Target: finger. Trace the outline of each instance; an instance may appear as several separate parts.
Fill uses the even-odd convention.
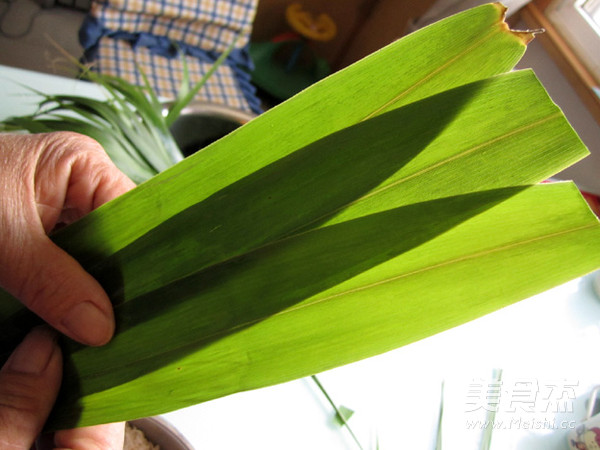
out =
[[[62,358],[60,350],[56,342],[56,334],[47,327],[39,327],[30,332],[9,358],[0,371],[0,448],[29,449],[40,432],[50,412],[56,398],[60,385],[62,373]]]
[[[0,267],[4,288],[53,327],[75,340],[84,344],[97,346],[107,343],[113,335],[115,326],[111,302],[99,283],[80,266],[77,262],[61,249],[53,244],[44,234],[32,234],[19,244],[11,243],[11,248],[4,248],[5,260],[19,263]]]
[[[54,434],[54,443],[55,447],[76,450],[86,450],[90,449],[99,450],[110,450],[123,448],[124,436],[124,423],[117,423],[113,424],[109,424],[59,431]]]
[[[117,168],[98,144],[94,148],[90,148],[87,154],[80,153],[73,163],[70,175],[70,182],[65,203],[67,206],[80,208],[84,214],[136,187],[134,183],[121,172]]]
[[[53,244],[46,235],[59,220],[71,221],[85,214],[107,200],[128,190],[134,185],[114,166],[100,146],[92,139],[73,133],[52,133],[22,137],[7,137],[3,140],[4,160],[4,173],[7,180],[13,180],[13,185],[0,186],[0,192],[4,188],[5,201],[0,216],[3,232],[0,237],[0,282],[5,289],[57,329],[79,342],[90,345],[101,345],[109,341],[114,331],[114,319],[109,299],[98,283],[72,258]],[[8,204],[12,199],[14,206]]]
[[[91,138],[77,134],[61,132],[46,135],[43,143],[45,150],[41,153],[35,168],[34,179],[35,200],[40,218],[46,231],[51,231],[57,222],[69,223],[83,216],[99,206],[119,196],[133,188],[135,184],[119,171],[99,144]]]

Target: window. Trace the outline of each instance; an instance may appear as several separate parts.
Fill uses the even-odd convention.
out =
[[[600,0],[587,0],[582,3],[582,8],[584,12],[588,14],[588,15],[595,24],[595,25],[600,27]]]
[[[554,25],[581,60],[588,68],[597,80],[600,80],[600,0],[553,0],[545,12],[550,22]]]

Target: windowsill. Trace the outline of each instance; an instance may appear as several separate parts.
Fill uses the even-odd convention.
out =
[[[555,27],[549,21],[544,13],[548,0],[535,0],[522,8],[520,15],[522,19],[530,29],[544,28],[545,32],[537,36],[546,50],[571,84],[596,121],[600,124],[600,86],[598,82],[567,43]]]

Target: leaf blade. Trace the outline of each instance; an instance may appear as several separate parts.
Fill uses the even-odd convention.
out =
[[[397,94],[417,84],[407,102],[428,96],[440,91],[488,77],[511,69],[525,51],[523,36],[509,31],[503,21],[504,9],[495,4],[481,6],[428,27],[409,36],[320,82],[298,95],[294,99],[268,111],[244,126],[146,183],[144,189],[133,192],[105,207],[111,211],[98,220],[93,213],[71,228],[70,250],[75,250],[78,246],[95,242],[94,254],[111,254],[139,237],[157,224],[228,185],[314,141],[362,120]],[[445,67],[443,80],[439,77],[434,85],[420,83],[421,72],[415,72],[415,67],[432,61],[436,65],[440,65],[439,59],[451,58],[457,54],[465,54],[456,63]],[[128,223],[128,234],[120,233],[134,202],[146,217],[144,223]],[[464,52],[465,46],[470,47],[473,39],[490,34],[490,29],[497,30],[478,53]],[[188,184],[187,192],[183,197],[171,190],[166,182],[178,178],[178,184]],[[365,90],[369,95],[347,95]],[[448,39],[448,35],[461,37],[455,41]],[[423,44],[428,48],[427,52],[422,52]],[[372,83],[374,77],[381,82]],[[204,180],[199,186],[197,180]]]
[[[573,185],[567,184],[543,185],[528,188],[472,217],[434,238],[387,262],[387,269],[363,273],[278,313],[259,318],[243,327],[237,326],[194,352],[157,370],[118,387],[83,397],[85,407],[80,423],[94,423],[94,415],[106,416],[106,409],[122,409],[122,398],[139,396],[142,390],[165,385],[172,386],[168,393],[156,392],[164,399],[155,401],[153,412],[161,412],[167,399],[174,408],[239,391],[281,382],[346,363],[409,343],[516,301],[520,297],[554,285],[597,267],[600,250],[600,226],[589,210],[581,205],[583,201]],[[435,298],[435,309],[424,308],[421,298],[424,285],[434,286],[429,298]],[[436,248],[441,261],[422,267],[419,263],[428,258],[432,248]],[[262,270],[272,278],[274,268],[285,266],[284,259],[274,261]],[[498,227],[509,227],[502,219],[512,216],[511,230],[518,230],[516,234],[498,233]],[[132,408],[147,414],[149,404],[127,406],[127,414],[133,414]],[[454,279],[465,280],[457,295],[457,284],[447,282]],[[561,204],[561,211],[550,211],[549,203]],[[319,239],[318,245],[332,241],[329,234]],[[485,232],[472,244],[475,229]],[[184,382],[187,377],[194,380],[193,387]],[[349,310],[360,311],[360,314],[348,315]],[[323,233],[324,229],[316,229],[315,235]],[[332,325],[333,318],[343,318]],[[482,276],[486,281],[481,289]],[[588,252],[591,244],[595,252]]]

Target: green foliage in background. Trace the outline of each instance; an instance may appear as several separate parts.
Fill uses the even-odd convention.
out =
[[[225,60],[234,48],[237,40],[233,41],[198,82],[191,84],[185,57],[182,57],[183,67],[183,75],[177,97],[169,103],[162,102],[155,94],[149,81],[143,71],[139,71],[143,81],[141,86],[134,85],[120,78],[92,71],[67,54],[67,58],[80,67],[83,78],[96,83],[104,89],[107,99],[101,100],[73,95],[47,95],[30,87],[31,91],[41,96],[42,100],[34,114],[28,116],[12,117],[0,124],[0,131],[25,130],[34,133],[61,131],[74,131],[89,136],[99,142],[116,165],[133,181],[139,184],[180,161],[184,158],[169,128],[179,116],[184,107],[188,105],[210,77]]]

